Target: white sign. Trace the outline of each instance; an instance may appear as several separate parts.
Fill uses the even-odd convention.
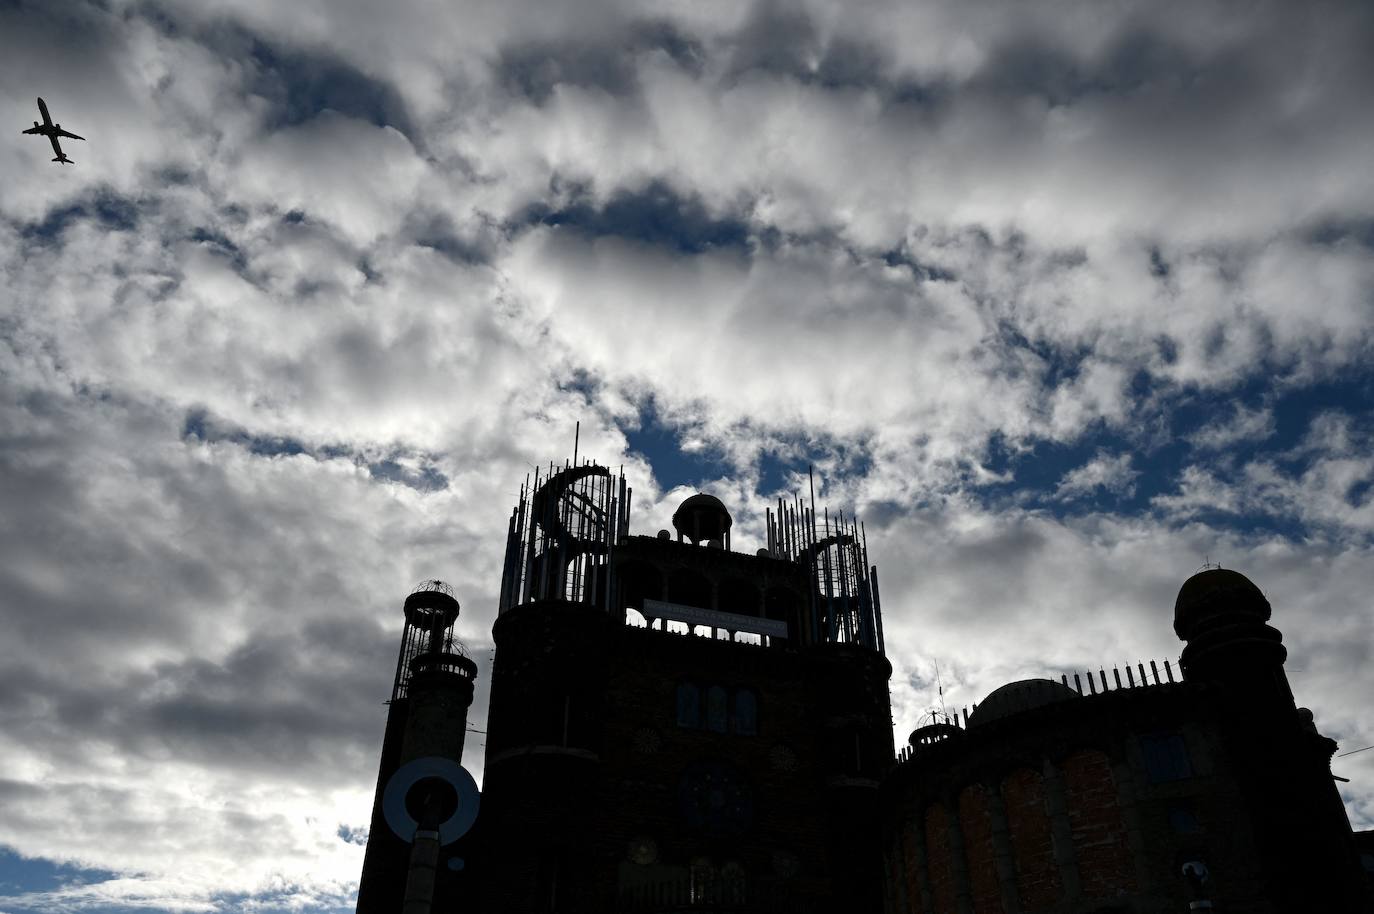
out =
[[[785,621],[775,620],[696,607],[645,598],[643,613],[646,617],[685,622],[691,625],[704,625],[714,628],[753,633],[775,637],[788,637],[788,627]]]

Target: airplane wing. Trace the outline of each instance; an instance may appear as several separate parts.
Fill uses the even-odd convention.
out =
[[[48,135],[54,152],[57,157],[63,157],[64,154],[60,146],[59,140],[56,135]]]
[[[64,130],[58,129],[60,130],[55,131],[55,135],[80,140],[84,140],[85,138]]]
[[[22,131],[23,134],[41,134],[43,131],[41,127],[33,127]]]
[[[44,126],[52,127],[52,122],[46,105],[44,101],[41,97],[37,97],[37,103],[44,120]]]

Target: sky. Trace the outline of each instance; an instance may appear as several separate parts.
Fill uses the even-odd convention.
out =
[[[635,493],[631,531],[654,534],[685,495],[705,489],[731,507],[736,550],[762,546],[765,506],[817,473],[819,502],[863,518],[881,584],[898,743],[935,706],[966,706],[1009,680],[1179,656],[1171,615],[1177,587],[1206,561],[1245,571],[1270,597],[1296,696],[1345,753],[1374,743],[1374,364],[1374,7],[1367,3],[1194,0],[798,0],[361,2],[4,0],[0,19],[0,661],[0,913],[352,911],[406,594],[430,577],[451,583],[464,608],[457,627],[481,669],[470,724],[481,731],[507,515],[532,468],[579,453],[624,468]],[[1374,828],[1374,750],[1334,760],[1352,823]],[[43,137],[22,136],[41,97],[68,131],[72,166],[54,165]],[[481,734],[470,734],[464,764],[481,774]]]

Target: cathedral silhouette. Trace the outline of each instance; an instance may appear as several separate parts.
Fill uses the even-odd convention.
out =
[[[494,642],[482,790],[460,763],[478,668],[453,633],[460,606],[448,586],[428,581],[408,597],[357,904],[358,914],[672,912],[911,914],[1374,911],[1372,833],[1353,834],[1329,767],[1337,744],[1318,733],[1311,712],[1297,707],[1283,670],[1286,653],[1261,590],[1238,572],[1209,567],[1183,583],[1173,625],[1185,646],[1179,663],[1138,667],[1008,684],[966,713],[943,716],[916,730],[899,752],[894,745],[877,569],[870,564],[863,525],[798,496],[766,508],[766,545],[751,555],[731,550],[732,515],[713,495],[693,494],[673,514],[673,531],[630,533],[631,491],[621,473],[576,458],[526,481],[510,519]]]

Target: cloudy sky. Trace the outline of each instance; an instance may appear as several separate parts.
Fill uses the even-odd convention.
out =
[[[0,841],[0,912],[352,910],[405,594],[426,577],[452,581],[464,608],[459,627],[486,674],[507,512],[531,467],[568,456],[578,420],[582,453],[625,468],[635,489],[633,531],[654,533],[689,491],[711,490],[734,509],[736,549],[760,545],[764,506],[817,466],[823,503],[860,513],[882,582],[899,735],[936,704],[936,662],[951,706],[972,703],[1006,680],[1178,656],[1170,618],[1177,586],[1207,559],[1247,572],[1271,597],[1298,699],[1346,752],[1373,743],[1374,541],[1374,7],[1367,3],[953,0],[460,2],[10,1],[0,13]],[[1335,760],[1355,826],[1374,827],[1374,750]],[[68,130],[72,167],[54,165],[44,138],[23,136],[41,95]],[[481,734],[471,735],[466,765],[481,772]],[[485,726],[483,687],[471,723]]]

